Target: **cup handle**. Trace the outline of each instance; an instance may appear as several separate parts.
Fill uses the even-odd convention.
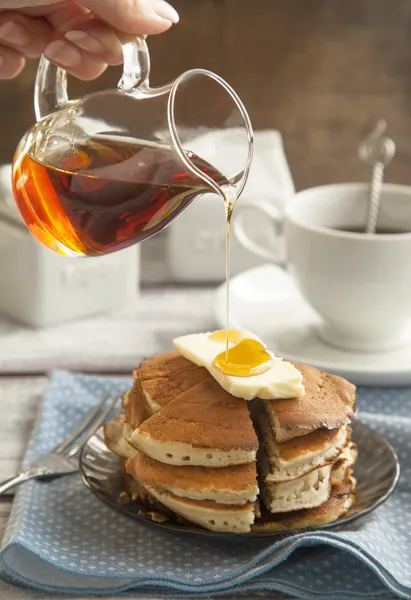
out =
[[[277,209],[267,202],[242,201],[235,209],[233,222],[232,224],[234,233],[239,242],[248,250],[258,256],[266,260],[279,264],[284,262],[278,250],[271,249],[251,239],[246,230],[246,212],[258,212],[271,220],[274,228],[276,237],[278,238],[282,221],[281,215]]]

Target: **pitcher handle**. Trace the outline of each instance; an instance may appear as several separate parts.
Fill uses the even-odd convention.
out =
[[[69,101],[67,89],[67,74],[64,69],[53,64],[43,55],[40,60],[36,77],[34,96],[34,104],[36,120],[40,120]],[[122,44],[123,54],[123,73],[118,85],[119,90],[125,92],[134,92],[139,88],[148,88],[148,83],[150,71],[150,59],[147,45],[144,37],[138,36],[134,38],[125,40]],[[169,91],[171,83],[160,88],[154,88],[154,92],[158,95]]]
[[[175,106],[175,100],[179,85],[186,80],[190,79],[198,75],[203,75],[209,77],[221,85],[231,97],[237,106],[245,125],[248,143],[248,153],[242,177],[235,185],[236,199],[240,196],[244,188],[247,181],[254,153],[254,134],[250,119],[246,109],[240,98],[233,88],[221,77],[213,72],[203,69],[191,69],[181,74],[171,85],[167,108],[167,114],[169,130],[174,147],[181,160],[187,168],[205,182],[218,194],[223,198],[227,208],[226,197],[222,189],[215,180],[196,166],[189,158],[182,145],[178,134],[174,116]]]

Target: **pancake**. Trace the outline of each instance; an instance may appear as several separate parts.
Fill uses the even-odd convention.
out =
[[[135,457],[136,451],[133,447],[129,445],[124,436],[124,414],[118,414],[111,422],[104,424],[103,428],[104,434],[104,440],[108,448],[115,454],[124,458],[130,458]]]
[[[138,380],[147,402],[150,408],[150,413],[155,413],[171,401],[197,384],[211,377],[205,368],[199,367],[182,356],[177,352],[170,352],[153,357],[142,362],[139,368],[135,369],[133,373],[135,379]]]
[[[355,501],[355,493],[356,481],[354,477],[348,473],[346,479],[332,487],[328,500],[318,507],[288,513],[276,514],[270,516],[264,515],[264,521],[254,524],[252,528],[252,532],[273,532],[278,531],[303,529],[309,527],[322,526],[333,522],[348,512]]]
[[[121,405],[124,411],[126,411],[128,406],[129,400],[130,390],[127,390],[122,394],[121,399]]]
[[[258,492],[256,464],[253,463],[222,468],[214,468],[183,466],[174,466],[158,462],[136,450],[135,456],[126,462],[126,469],[142,486],[151,486],[163,491],[170,492],[176,496],[199,500],[211,500],[223,504],[245,504],[256,500]]]
[[[255,517],[254,508],[254,503],[249,503],[242,505],[237,505],[219,504],[210,500],[194,500],[180,497],[168,492],[163,491],[151,486],[146,486],[147,491],[170,510],[192,522],[205,528],[212,531],[223,531],[241,533],[249,532]]]
[[[311,471],[307,474],[294,480],[278,483],[274,483],[269,480],[270,467],[266,452],[260,447],[258,454],[258,467],[261,483],[261,495],[268,510],[273,513],[287,512],[307,508],[312,508],[320,505],[327,501],[331,490],[331,486],[343,482],[351,472],[350,468],[355,462],[357,458],[357,449],[355,444],[349,443],[343,450],[335,462]]]
[[[132,431],[153,414],[146,401],[139,380],[136,379],[132,388],[123,394],[123,398],[122,403],[125,408],[125,421],[126,423]]]
[[[224,467],[232,465],[249,463],[255,461],[258,442],[245,400],[234,398],[228,393],[210,376],[180,395],[140,425],[127,440],[131,445],[156,460],[173,465],[191,465],[211,467]]]
[[[103,426],[104,434],[104,439],[107,446],[114,454],[124,458],[129,458],[135,455],[136,451],[127,441],[135,427],[137,427],[147,419],[150,415],[147,411],[143,395],[134,385],[133,388],[124,392],[122,396],[122,408],[126,412],[117,414],[114,419]]]
[[[273,430],[267,418],[263,402],[257,401],[252,404],[252,415],[260,440],[260,444],[265,450],[270,466],[270,470],[267,476],[267,480],[274,482],[288,481],[299,478],[313,470],[331,463],[335,461],[349,441],[351,430],[346,426],[334,430],[320,429],[309,434],[279,443],[275,439]]]
[[[347,440],[348,425],[341,428],[332,430],[324,429],[320,429],[299,438],[275,444],[278,460],[281,465],[294,466],[323,454],[337,446],[339,452],[342,446],[346,444]]]
[[[156,499],[130,475],[124,472],[124,486],[127,496],[126,495],[123,502],[127,503],[131,500],[133,502],[137,502],[142,508],[142,514],[152,520],[157,522],[172,521],[176,522],[179,518],[173,512],[168,509],[160,502]]]
[[[303,396],[289,399],[271,400],[262,400],[277,442],[285,441],[296,437],[305,435],[320,428],[335,429],[349,423],[355,417],[357,410],[355,403],[355,386],[344,379],[321,371],[309,366],[295,364],[294,366],[302,373],[305,392]]]
[[[132,389],[124,393],[122,403],[126,408],[124,423],[123,433],[125,440],[129,439],[135,429],[151,416],[151,412],[146,402],[142,391],[138,381],[135,381]]]
[[[316,507],[322,504],[328,500],[331,489],[331,482],[330,478],[332,465],[327,465],[311,471],[307,474],[299,478],[289,481],[278,483],[267,481],[267,477],[270,471],[270,468],[267,456],[264,450],[260,448],[258,461],[260,474],[262,482],[261,487],[261,496],[266,507],[270,513],[281,513]]]
[[[347,469],[353,465],[357,461],[358,455],[358,451],[357,447],[355,443],[351,442],[342,452],[333,466],[331,474],[331,481],[332,485],[342,482],[346,478]]]

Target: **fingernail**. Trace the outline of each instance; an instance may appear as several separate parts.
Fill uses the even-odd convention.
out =
[[[179,15],[175,9],[168,3],[162,0],[155,4],[153,8],[156,14],[161,17],[170,21],[175,24],[179,22]]]
[[[83,49],[90,52],[95,53],[100,53],[104,52],[105,48],[97,39],[86,33],[81,31],[71,31],[65,34],[65,36],[68,40]]]
[[[82,60],[81,52],[69,43],[62,40],[56,40],[47,45],[44,53],[47,58],[60,64],[66,67],[74,67],[79,65]]]
[[[0,40],[1,40],[16,46],[21,46],[27,44],[29,41],[29,35],[25,27],[19,23],[9,21],[0,25]]]

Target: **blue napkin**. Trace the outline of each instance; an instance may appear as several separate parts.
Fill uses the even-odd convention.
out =
[[[14,584],[56,594],[113,595],[127,592],[146,597],[187,598],[237,594],[251,592],[277,591],[308,599],[365,598],[388,598],[394,594],[411,600],[411,389],[368,389],[358,389],[358,401],[361,419],[385,435],[397,450],[402,467],[402,474],[398,488],[390,500],[370,515],[339,529],[286,535],[276,542],[240,538],[235,543],[177,534],[140,524],[113,511],[95,499],[85,487],[79,475],[68,476],[49,483],[30,482],[21,486],[17,493],[0,555],[2,578]],[[28,447],[24,463],[49,450],[65,436],[99,398],[108,393],[119,394],[130,385],[128,381],[55,372],[51,376],[37,423]]]

